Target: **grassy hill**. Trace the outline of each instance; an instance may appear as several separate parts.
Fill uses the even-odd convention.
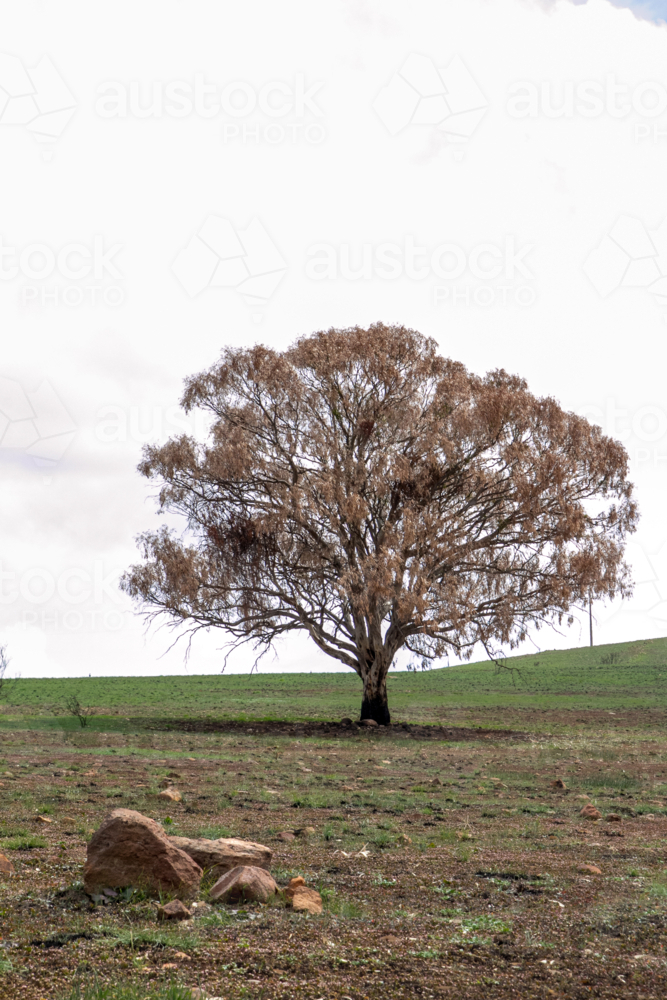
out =
[[[566,710],[667,709],[667,637],[636,642],[523,655],[509,659],[504,670],[487,661],[417,673],[391,673],[389,680],[390,707],[395,720],[441,722],[461,710],[490,710],[503,708],[543,710]],[[158,676],[20,680],[11,683],[2,696],[2,725],[16,725],[20,718],[41,719],[41,725],[62,726],[66,719],[62,707],[64,700],[75,693],[82,705],[95,708],[98,717],[90,720],[91,729],[117,718],[119,724],[141,716],[291,719],[358,717],[362,685],[355,674],[283,674],[270,672],[251,675]]]

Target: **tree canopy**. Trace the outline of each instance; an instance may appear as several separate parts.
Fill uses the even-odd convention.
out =
[[[438,353],[437,344],[414,330],[377,323],[368,328],[331,329],[303,337],[283,352],[264,346],[225,349],[217,365],[186,380],[182,406],[207,410],[214,420],[205,443],[184,435],[145,449],[140,472],[159,486],[159,510],[186,518],[182,537],[167,528],[139,536],[144,561],[128,570],[121,585],[147,610],[189,630],[220,627],[234,646],[251,641],[260,652],[291,631],[304,630],[322,651],[356,671],[364,682],[361,717],[389,723],[385,678],[397,652],[403,648],[428,662],[450,654],[466,657],[479,642],[489,651],[519,645],[531,627],[561,622],[584,600],[628,596],[632,586],[623,555],[626,535],[635,529],[637,513],[627,475],[628,456],[623,446],[582,417],[562,409],[555,399],[534,397],[523,379],[499,369],[481,377]]]

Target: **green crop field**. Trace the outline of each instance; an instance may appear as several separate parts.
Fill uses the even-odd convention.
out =
[[[664,709],[667,705],[667,638],[620,644],[536,653],[509,658],[503,670],[488,661],[421,672],[392,672],[389,677],[389,697],[393,720],[441,723],[450,718],[497,709],[532,710],[567,710]],[[87,724],[91,729],[103,727],[123,728],[137,720],[150,717],[183,718],[326,720],[358,716],[362,685],[354,673],[289,674],[268,672],[248,675],[161,676],[18,680],[4,686],[0,726],[12,726],[31,718],[40,726],[77,726],[78,722],[67,714],[63,703],[73,695],[94,713]]]

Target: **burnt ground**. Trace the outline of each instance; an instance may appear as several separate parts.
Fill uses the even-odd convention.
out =
[[[192,733],[237,733],[261,735],[293,735],[297,736],[335,738],[356,737],[367,733],[368,729],[357,722],[350,720],[342,722],[310,721],[297,722],[287,721],[259,720],[247,722],[234,720],[219,720],[203,718],[175,719],[147,719],[134,719],[135,724],[148,731],[176,731]],[[481,739],[497,739],[510,738],[514,740],[528,739],[529,735],[518,730],[480,727],[446,726],[402,723],[396,725],[380,726],[372,730],[376,738],[393,739],[404,739],[408,737],[423,740],[470,741]]]
[[[386,998],[626,997],[650,1000],[667,995],[667,749],[663,714],[577,713],[559,720],[553,713],[506,714],[503,734],[489,728],[503,722],[501,711],[483,728],[372,730],[285,724],[229,723],[175,729],[132,734],[17,730],[0,734],[0,847],[17,870],[0,883],[0,998],[35,1000],[81,996],[167,998],[169,984],[204,988],[209,995],[228,998],[359,1000]],[[281,906],[201,907],[194,920],[172,927],[157,923],[155,901],[136,893],[102,904],[91,901],[81,889],[87,837],[113,807],[134,808],[161,821],[169,832],[190,836],[238,836],[266,843],[274,852],[272,871],[280,885],[299,873],[324,896],[324,915],[300,916]],[[166,803],[156,796],[165,775],[183,792],[182,803]],[[620,822],[586,821],[578,813],[588,800]],[[297,834],[289,844],[278,837],[284,830]],[[586,864],[600,868],[600,875],[580,868]],[[551,786],[560,777],[566,789]]]

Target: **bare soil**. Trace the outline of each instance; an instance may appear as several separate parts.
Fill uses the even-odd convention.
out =
[[[132,734],[17,730],[0,735],[0,823],[0,847],[17,869],[0,883],[0,998],[39,1000],[74,997],[77,982],[82,990],[136,984],[138,997],[163,997],[170,982],[227,998],[324,998],[328,1000],[396,998],[622,997],[651,1000],[667,996],[667,744],[664,713],[577,713],[562,719],[534,712],[506,714],[503,732],[489,727],[392,727],[380,731],[330,724],[178,722],[178,728]],[[266,843],[274,852],[272,871],[280,885],[296,874],[322,893],[326,911],[319,917],[299,915],[281,905],[207,906],[191,920],[172,927],[156,922],[156,902],[137,893],[96,904],[81,890],[87,838],[110,810],[122,805],[159,819],[170,833],[188,836],[240,836]],[[158,799],[161,780],[169,774],[184,796],[180,804]],[[584,821],[578,813],[588,800],[621,822]],[[284,844],[279,832],[294,831],[295,841]],[[585,864],[600,868],[601,875],[580,868]],[[566,789],[551,786],[560,777]]]

